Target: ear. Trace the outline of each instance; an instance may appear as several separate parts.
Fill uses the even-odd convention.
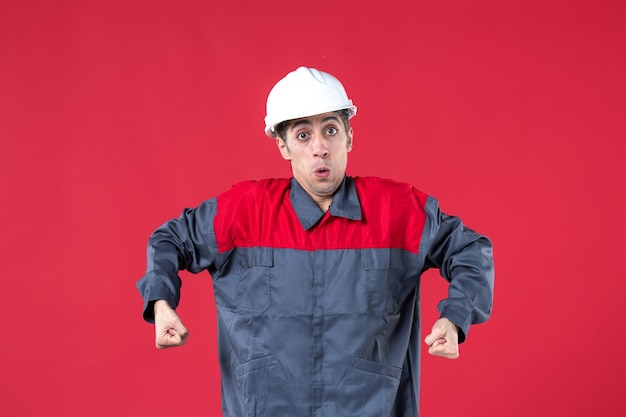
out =
[[[347,149],[349,153],[352,149],[353,143],[353,136],[354,136],[352,127],[351,126],[349,130],[347,133]]]
[[[291,158],[289,150],[286,145],[284,141],[281,137],[276,137],[276,144],[280,152],[282,157],[286,160],[291,160]]]

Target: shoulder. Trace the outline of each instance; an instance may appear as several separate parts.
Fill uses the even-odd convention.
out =
[[[232,187],[219,195],[218,194],[218,199],[229,198],[239,198],[249,196],[257,196],[265,194],[279,194],[283,191],[288,190],[290,185],[290,180],[287,178],[269,178],[271,179],[253,180],[248,180],[242,181],[231,186]]]
[[[377,177],[354,177],[353,179],[360,198],[365,199],[371,199],[390,198],[401,201],[406,199],[418,202],[421,206],[425,205],[429,196],[410,184],[390,179]]]
[[[229,213],[229,216],[235,217],[245,215],[257,214],[269,209],[280,207],[289,196],[290,184],[290,180],[285,178],[278,179],[246,180],[235,184],[229,189],[217,196],[217,201],[218,211],[225,213]]]
[[[424,229],[428,220],[427,207],[430,197],[410,184],[389,179],[374,177],[358,177],[354,179],[355,185],[361,205],[363,218],[367,225],[368,231],[373,236],[385,236],[389,238],[388,244],[392,247],[404,248],[413,253],[418,253]]]

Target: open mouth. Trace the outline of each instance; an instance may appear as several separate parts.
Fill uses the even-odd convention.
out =
[[[315,170],[315,175],[322,177],[325,177],[329,175],[330,171],[328,168],[324,167],[320,167]]]

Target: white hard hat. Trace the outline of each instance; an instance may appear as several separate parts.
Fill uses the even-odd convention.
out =
[[[273,137],[275,126],[282,122],[344,109],[349,109],[349,119],[356,114],[357,108],[353,104],[339,80],[332,75],[313,68],[300,67],[294,71],[290,72],[273,87],[268,96],[266,105],[265,132],[267,136]]]

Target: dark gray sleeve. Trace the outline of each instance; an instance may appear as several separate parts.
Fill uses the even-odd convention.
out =
[[[182,283],[178,274],[179,270],[185,269],[193,273],[212,268],[217,250],[216,248],[213,222],[216,211],[216,198],[205,202],[196,209],[185,209],[179,218],[171,220],[166,223],[153,232],[149,239],[147,253],[147,267],[146,274],[135,284],[144,299],[143,316],[146,321],[154,323],[153,303],[157,300],[166,300],[172,308],[177,308],[180,298],[180,290]]]
[[[479,234],[465,226],[459,218],[442,213],[439,208],[437,200],[429,197],[426,204],[427,219],[422,244],[423,249],[427,251],[426,256],[425,268],[438,268],[442,276],[449,282],[448,297],[439,303],[438,307],[441,317],[447,318],[460,328],[459,342],[463,342],[468,334],[470,325],[486,321],[491,315],[493,299],[494,283],[494,268],[492,242],[485,236]]]

